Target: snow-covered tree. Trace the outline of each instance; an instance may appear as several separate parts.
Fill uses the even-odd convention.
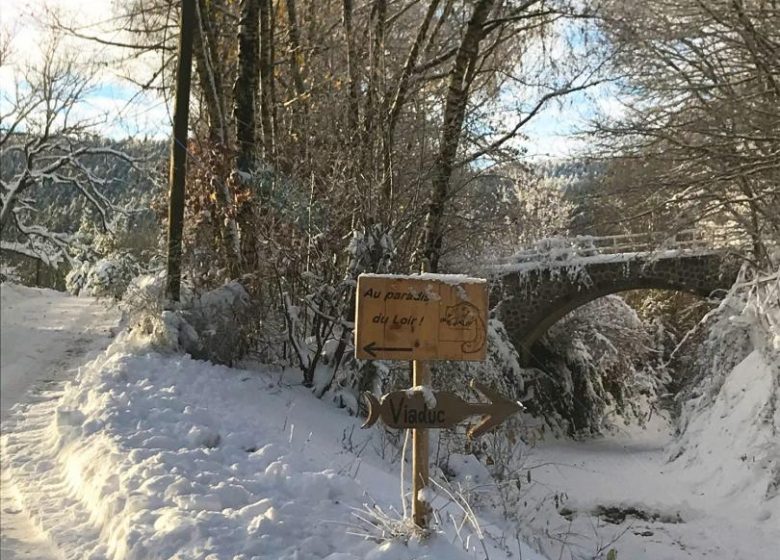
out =
[[[52,229],[45,220],[47,211],[39,201],[46,191],[65,188],[75,193],[91,208],[102,228],[107,229],[115,208],[104,191],[116,162],[133,163],[133,158],[112,146],[96,140],[92,133],[98,121],[80,116],[82,105],[90,90],[95,69],[77,62],[76,54],[68,51],[56,37],[43,46],[40,61],[28,64],[21,72],[11,71],[16,78],[13,89],[0,89],[0,191],[2,195],[2,208],[0,212],[1,244],[2,251],[35,259],[55,268],[63,262],[73,264],[69,249],[79,242],[67,228]],[[7,52],[0,59],[0,66],[12,66]]]
[[[554,176],[545,168],[529,168],[516,164],[509,164],[487,171],[474,180],[472,186],[454,198],[453,205],[447,225],[447,239],[442,252],[442,264],[444,269],[459,271],[472,269],[479,273],[479,264],[500,257],[510,255],[545,238],[565,236],[569,234],[577,208],[567,192],[573,181],[566,176]]]
[[[596,191],[607,221],[634,228],[645,223],[666,229],[705,228],[722,223],[733,229],[732,237],[744,236],[751,246],[754,261],[769,262],[772,246],[780,237],[780,158],[780,137],[780,14],[776,1],[747,1],[653,0],[641,3],[610,0],[600,3],[604,36],[613,48],[613,71],[623,77],[614,83],[622,109],[601,119],[595,126],[610,161],[607,181],[601,181]]]

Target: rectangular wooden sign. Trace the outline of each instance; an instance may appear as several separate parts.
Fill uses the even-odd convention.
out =
[[[359,276],[356,297],[355,350],[357,359],[398,360],[463,360],[480,361],[486,358],[488,296],[486,280],[457,275],[442,275],[428,274],[416,276],[382,275],[365,274]]]

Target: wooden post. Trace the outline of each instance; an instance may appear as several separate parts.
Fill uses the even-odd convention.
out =
[[[182,7],[176,82],[175,103],[173,122],[173,136],[171,152],[169,179],[168,244],[167,267],[167,294],[171,301],[179,301],[180,295],[181,273],[182,241],[184,214],[188,121],[191,76],[193,35],[195,24],[195,0],[182,0]]]
[[[356,359],[365,360],[404,360],[412,362],[412,386],[431,387],[432,383],[428,360],[460,360],[483,361],[486,355],[488,294],[486,280],[470,278],[456,284],[435,277],[419,278],[394,275],[360,275],[357,281],[354,341]],[[363,394],[368,403],[368,417],[363,427],[369,427],[381,417],[385,424],[412,430],[412,521],[418,528],[427,529],[432,509],[424,498],[429,482],[429,429],[451,426],[469,416],[478,415],[486,417],[474,431],[478,434],[493,427],[518,406],[501,398],[496,404],[475,403],[470,405],[453,393],[441,393],[442,406],[428,406],[422,393],[400,391],[383,395],[381,402],[369,392]],[[402,420],[398,414],[402,409],[414,415]]]
[[[427,528],[429,509],[428,503],[420,500],[420,491],[428,487],[429,479],[429,437],[428,430],[424,429],[413,429],[412,434],[413,443],[412,458],[413,481],[412,488],[413,495],[412,506],[412,513],[414,524],[421,528]],[[429,365],[423,361],[413,360],[413,386],[425,385],[429,387],[431,383]]]

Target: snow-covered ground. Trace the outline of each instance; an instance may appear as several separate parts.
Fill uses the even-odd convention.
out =
[[[110,337],[118,322],[118,311],[109,309],[91,297],[75,298],[58,291],[35,289],[4,282],[0,288],[0,369],[0,415],[4,420],[13,405],[24,400],[29,390],[37,386],[51,385],[67,376],[69,368],[88,351],[107,346]]]
[[[118,313],[91,298],[74,298],[60,292],[36,289],[5,283],[0,288],[0,402],[0,432],[6,433],[5,421],[15,405],[21,414],[30,401],[40,401],[57,398],[63,381],[73,373],[73,367],[81,361],[87,353],[101,350],[108,345],[113,330],[118,322]],[[8,470],[3,468],[0,484],[0,525],[2,529],[0,537],[0,557],[4,560],[60,559],[58,551],[29,518]]]
[[[686,558],[774,560],[780,543],[780,501],[769,490],[777,465],[778,438],[754,425],[776,367],[755,352],[735,368],[712,406],[688,426],[684,447],[675,461],[668,462],[671,438],[664,422],[652,423],[652,429],[588,442],[542,443],[526,452],[523,474],[531,473],[519,488],[513,513],[524,525],[519,533],[491,507],[490,483],[483,478],[484,469],[464,455],[459,470],[476,503],[487,507],[475,516],[440,489],[432,503],[440,521],[438,535],[424,543],[388,539],[402,510],[398,454],[378,426],[361,432],[360,420],[310,395],[293,373],[267,368],[251,371],[216,366],[168,351],[137,332],[124,332],[80,371],[58,398],[39,398],[15,412],[4,425],[2,465],[19,491],[20,503],[66,558],[154,559],[158,558],[383,560],[485,558],[543,559],[521,542],[521,534],[551,558],[604,558],[614,549],[618,559],[681,559]],[[12,287],[4,306],[51,296],[48,292]],[[20,339],[34,347],[34,333]]]
[[[128,558],[149,560],[157,558],[237,558],[358,560],[362,559],[387,560],[419,558],[473,558],[482,547],[474,529],[466,527],[408,546],[381,538],[381,530],[369,523],[373,519],[402,517],[391,509],[402,510],[398,463],[392,464],[389,457],[397,455],[379,431],[359,431],[361,421],[311,395],[274,369],[252,372],[216,366],[154,348],[147,336],[125,331],[98,357],[82,367],[58,399],[38,399],[8,419],[3,437],[3,470],[8,472],[20,494],[22,506],[67,559]],[[468,515],[448,499],[439,499],[432,504],[452,527]],[[525,546],[522,558],[542,559]],[[484,545],[494,558],[502,557],[490,542]],[[19,297],[34,298],[34,290],[22,289]]]
[[[537,531],[550,530],[567,543],[565,550],[585,553],[611,547],[619,552],[618,558],[686,559],[691,558],[776,560],[780,549],[780,497],[767,498],[768,491],[780,465],[780,444],[769,423],[763,430],[752,425],[760,420],[759,403],[766,402],[772,371],[757,352],[753,352],[735,368],[713,406],[695,420],[684,437],[684,449],[673,439],[665,422],[658,417],[644,430],[629,428],[622,434],[599,440],[541,444],[532,450],[526,461],[535,483],[525,496],[529,504],[527,521]],[[559,516],[549,516],[552,508],[557,509]],[[680,456],[670,461],[670,452]],[[780,427],[779,416],[773,422]],[[557,493],[558,507],[553,506]]]

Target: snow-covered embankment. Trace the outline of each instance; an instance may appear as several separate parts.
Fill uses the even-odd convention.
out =
[[[356,560],[360,559],[471,558],[478,539],[462,542],[469,530],[431,538],[425,545],[367,539],[350,533],[380,534],[355,516],[355,512],[377,504],[386,512],[393,507],[400,509],[398,466],[384,460],[378,432],[356,432],[360,420],[313,397],[303,387],[288,387],[276,371],[251,372],[216,366],[153,346],[149,337],[136,332],[122,332],[106,351],[82,367],[59,401],[37,403],[15,421],[3,438],[3,457],[28,510],[68,558],[162,559],[167,558],[238,558]],[[523,558],[539,558],[524,546]],[[504,557],[493,549],[493,558]]]

